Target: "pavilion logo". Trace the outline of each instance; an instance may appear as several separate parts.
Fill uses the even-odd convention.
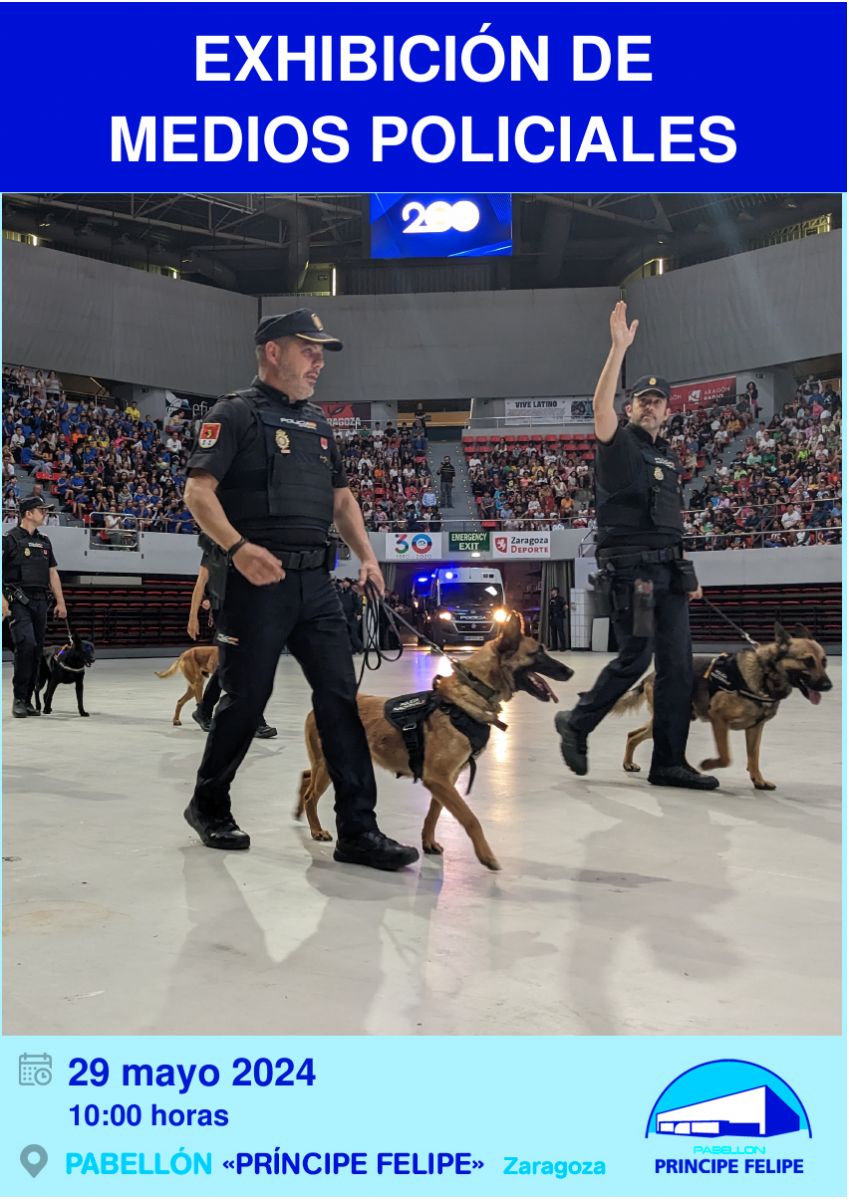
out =
[[[740,1060],[724,1059],[701,1064],[682,1073],[665,1088],[655,1103],[648,1120],[645,1136],[664,1136],[693,1138],[697,1140],[751,1138],[763,1139],[788,1134],[812,1135],[810,1123],[802,1101],[790,1085],[775,1073],[757,1064]]]

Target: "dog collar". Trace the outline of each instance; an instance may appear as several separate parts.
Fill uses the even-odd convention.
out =
[[[454,671],[468,687],[484,699],[488,707],[494,708],[497,714],[500,708],[500,699],[499,692],[476,677],[456,659],[450,659]],[[507,725],[496,718],[491,723],[502,730],[506,730]]]
[[[71,667],[62,661],[62,656],[69,647],[66,646],[61,648],[58,652],[53,655],[54,660],[58,662],[62,669],[72,673],[82,673],[86,670],[85,665],[81,667]]]

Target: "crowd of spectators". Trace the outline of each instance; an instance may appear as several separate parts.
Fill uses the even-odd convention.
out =
[[[840,543],[842,520],[841,489],[841,399],[835,390],[811,380],[797,391],[795,399],[766,425],[762,420],[732,461],[720,464],[709,479],[691,494],[685,521],[688,549],[736,549]]]
[[[360,504],[367,529],[373,531],[438,531],[442,526],[438,499],[428,463],[426,426],[418,418],[408,427],[396,427],[390,423],[383,427],[377,422],[371,430],[337,431],[336,437],[343,459],[351,490]]]
[[[688,549],[725,549],[838,543],[841,539],[841,398],[835,388],[810,379],[768,424],[758,420],[757,394],[742,396],[739,402],[672,414],[665,433],[684,466],[684,483],[692,485],[684,524]],[[20,496],[19,473],[32,475],[34,491],[44,493],[69,520],[86,524],[104,541],[114,541],[130,530],[193,534],[195,525],[181,497],[192,437],[190,424],[177,413],[165,425],[110,397],[68,396],[55,372],[3,366],[3,516],[15,517]],[[467,452],[468,477],[480,520],[504,528],[550,530],[593,527],[593,454],[589,440],[523,439],[495,441]],[[434,480],[429,469],[426,415],[417,411],[410,424],[336,431],[350,485],[370,531],[438,531],[442,526],[438,490],[446,497],[445,479]],[[747,430],[745,445],[730,462],[723,457],[729,443]]]
[[[133,405],[121,406],[115,398],[68,396],[56,374],[25,367],[3,366],[3,516],[14,516],[21,495],[15,467],[28,472],[61,513],[102,533],[105,541],[113,531],[134,530],[192,534],[196,528],[182,498],[187,459],[191,446],[191,429],[183,430],[179,419],[163,430],[162,423],[143,416]]]
[[[499,522],[503,528],[546,529],[587,528],[593,520],[593,455],[581,438],[557,444],[534,438],[529,441],[506,441],[487,451],[474,451],[467,459],[472,490],[481,520]],[[687,413],[674,413],[668,425],[667,436],[683,465],[685,483],[709,466],[751,419],[751,406],[747,401],[736,405],[720,405]]]

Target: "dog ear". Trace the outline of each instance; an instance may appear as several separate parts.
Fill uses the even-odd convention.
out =
[[[802,638],[810,640],[814,640],[811,632],[805,625],[797,624],[794,629],[793,636],[797,638]]]
[[[499,654],[504,657],[517,652],[524,628],[524,623],[521,614],[514,610],[507,619],[497,640],[497,649]]]
[[[781,624],[780,622],[776,621],[774,626],[775,640],[778,644],[786,647],[791,639],[788,633]]]

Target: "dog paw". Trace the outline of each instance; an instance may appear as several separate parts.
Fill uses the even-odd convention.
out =
[[[86,718],[90,716],[90,713],[86,711],[80,711],[79,715],[82,717],[86,717]]]
[[[45,706],[43,710],[44,714],[49,716],[52,712],[52,707]]]
[[[179,719],[175,719],[173,720],[172,721],[172,725],[176,727],[181,727],[182,723]]]
[[[756,780],[752,780],[754,788],[761,790],[776,790],[776,784],[770,781],[764,779]]]
[[[422,841],[423,853],[430,855],[442,855],[444,851],[442,845],[435,841]]]
[[[501,871],[501,866],[497,859],[493,856],[488,857],[481,857],[480,862],[490,870],[493,871]]]
[[[720,759],[714,758],[710,758],[701,761],[699,766],[702,771],[714,769],[723,765]]]
[[[333,835],[328,831],[324,829],[320,829],[319,831],[312,831],[311,834],[312,839],[318,841],[329,842],[333,840]]]
[[[635,773],[640,772],[641,769],[639,765],[633,762],[623,762],[623,768],[625,772],[631,773]]]

